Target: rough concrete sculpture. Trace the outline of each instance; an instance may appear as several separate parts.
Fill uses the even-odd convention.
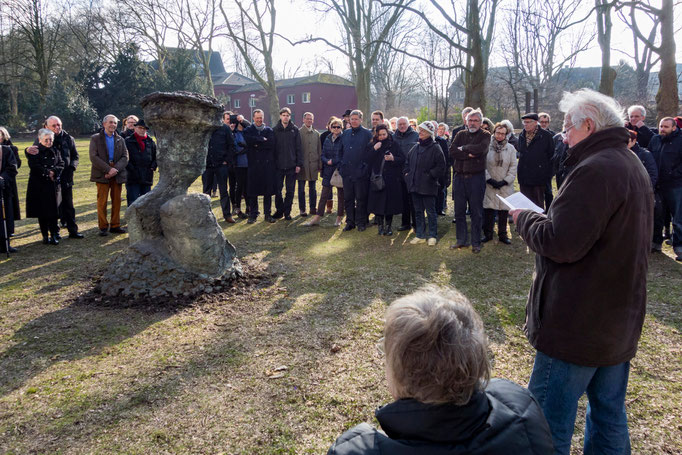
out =
[[[235,255],[235,249],[226,239],[211,210],[209,197],[203,194],[187,194],[187,189],[204,172],[207,147],[211,134],[219,127],[222,113],[221,105],[213,98],[187,92],[152,93],[142,100],[145,121],[154,130],[158,152],[159,181],[152,191],[136,200],[126,211],[130,246],[111,262],[100,281],[100,290],[107,295],[191,295],[220,286],[241,274],[241,266]]]

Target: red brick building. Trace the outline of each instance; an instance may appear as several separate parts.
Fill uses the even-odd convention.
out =
[[[302,122],[302,117],[305,112],[312,112],[315,116],[314,127],[319,130],[323,130],[330,116],[341,116],[346,109],[353,109],[357,107],[357,97],[353,83],[341,77],[329,74],[320,73],[315,75],[277,81],[278,94],[280,107],[289,107],[292,112],[292,118],[295,124],[300,126]],[[250,119],[252,111],[257,108],[264,110],[266,123],[270,117],[269,105],[265,92],[260,84],[236,73],[227,73],[220,83],[214,83],[216,96],[225,101],[226,109],[239,113]]]

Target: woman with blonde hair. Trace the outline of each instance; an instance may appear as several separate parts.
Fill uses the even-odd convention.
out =
[[[489,379],[488,341],[480,318],[466,298],[451,290],[427,287],[393,302],[387,309],[383,343],[379,346],[385,354],[387,388],[395,401],[377,409],[375,415],[383,431],[379,431],[366,423],[355,426],[339,437],[328,451],[328,455],[364,454],[368,455],[391,454],[440,455],[553,454],[553,447],[549,427],[538,404],[528,390],[512,382],[501,379]]]

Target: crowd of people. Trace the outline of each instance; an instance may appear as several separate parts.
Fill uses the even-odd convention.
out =
[[[296,186],[300,217],[313,216],[305,226],[315,226],[332,211],[334,188],[337,194],[336,227],[345,222],[344,230],[364,231],[370,223],[370,214],[380,236],[413,229],[416,235],[409,243],[437,245],[437,217],[446,215],[448,187],[454,203],[456,238],[450,248],[470,247],[475,254],[496,235],[502,244],[510,244],[507,206],[497,198],[512,195],[516,179],[521,192],[540,208],[548,209],[553,199],[552,180],[555,176],[559,190],[570,169],[565,134],[549,130],[550,116],[546,113],[526,113],[519,136],[508,119],[494,124],[478,109],[467,107],[462,112],[463,124],[450,131],[447,124],[399,117],[385,119],[382,111],[371,112],[371,129],[363,126],[363,113],[357,109],[329,119],[322,134],[313,128],[314,113],[305,112],[300,128],[294,124],[289,108],[281,108],[276,126],[266,126],[263,111],[255,108],[251,122],[231,112],[224,112],[222,126],[211,135],[202,182],[204,194],[219,193],[223,219],[234,224],[235,216],[254,224],[260,214],[258,199],[261,195],[264,221],[290,220]],[[101,130],[91,137],[89,151],[92,166],[91,181],[97,184],[98,234],[125,233],[119,216],[124,183],[128,205],[151,190],[156,164],[156,146],[144,121],[132,115],[124,118],[122,131],[117,131],[119,120],[113,115],[105,116]],[[33,145],[24,151],[30,171],[26,202],[26,217],[37,217],[45,244],[59,244],[61,227],[67,228],[69,238],[81,238],[73,205],[73,175],[80,161],[75,143],[56,115],[48,118]],[[670,241],[679,260],[682,254],[682,118],[663,118],[655,131],[645,124],[646,108],[631,105],[625,125],[631,136],[630,146],[649,172],[656,197],[655,231],[652,240],[652,251],[661,251],[664,239]],[[15,176],[22,160],[5,127],[0,129],[0,138],[3,145],[2,178],[4,209],[3,251],[17,251],[6,242],[14,233],[14,221],[21,218]],[[321,177],[322,190],[318,202],[317,181]],[[111,199],[111,216],[107,215],[107,200]]]

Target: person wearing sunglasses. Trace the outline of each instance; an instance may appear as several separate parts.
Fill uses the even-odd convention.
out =
[[[338,166],[342,153],[343,146],[340,139],[343,129],[343,123],[341,119],[337,118],[331,118],[329,125],[330,133],[323,144],[321,157],[322,165],[322,189],[316,213],[311,220],[306,226],[317,226],[325,213],[325,208],[327,201],[332,199],[333,195],[333,187],[331,183],[332,177]],[[337,187],[337,204],[338,208],[335,226],[340,226],[344,216],[344,195],[342,187]]]

